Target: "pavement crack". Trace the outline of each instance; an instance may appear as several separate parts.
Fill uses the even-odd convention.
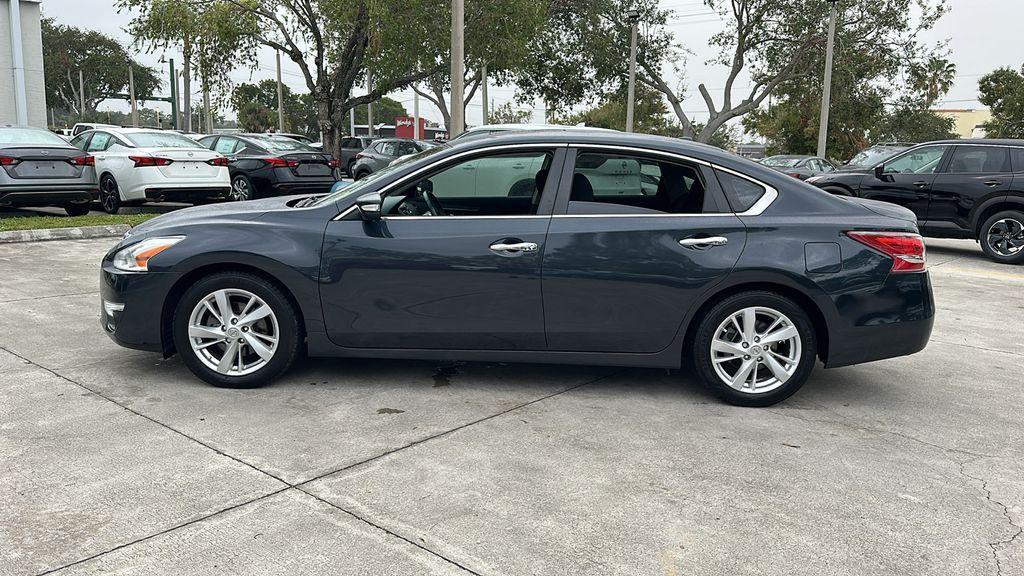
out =
[[[993,498],[992,492],[988,487],[988,482],[982,478],[969,474],[965,469],[967,465],[981,459],[980,457],[965,461],[960,462],[959,470],[961,475],[979,483],[987,501],[997,506],[1001,511],[1007,522],[1013,530],[1012,535],[1008,538],[988,543],[992,551],[993,558],[996,564],[996,572],[997,576],[1002,576],[1003,572],[1002,562],[999,556],[999,552],[1010,546],[1024,531],[1024,527],[1015,523],[1009,512],[1008,506],[1002,502]]]
[[[41,296],[21,298],[9,300],[0,301],[0,304],[7,304],[28,301],[36,301],[56,298],[80,296],[91,295],[97,295],[101,292],[97,290],[91,290],[93,291],[62,294],[58,294],[47,296]]]

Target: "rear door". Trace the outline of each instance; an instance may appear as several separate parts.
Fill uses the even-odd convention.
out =
[[[931,189],[931,200],[928,210],[927,221],[923,227],[927,233],[941,235],[957,232],[972,232],[971,215],[974,207],[992,198],[1006,196],[1013,178],[1009,147],[965,144],[957,144],[947,165],[934,179]]]
[[[867,175],[863,178],[859,195],[865,198],[893,203],[911,209],[922,223],[927,219],[932,185],[937,173],[945,160],[952,147],[948,145],[933,145],[911,149],[885,162],[880,176],[873,173]]]
[[[544,252],[543,289],[546,332],[549,350],[651,353],[665,349],[676,335],[686,314],[703,293],[729,273],[743,249],[746,238],[745,226],[729,207],[714,171],[708,165],[675,157],[604,148],[583,148],[569,152]],[[640,185],[638,176],[642,174],[651,186]]]

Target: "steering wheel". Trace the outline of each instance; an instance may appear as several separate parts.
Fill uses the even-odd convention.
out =
[[[419,190],[420,194],[428,209],[431,215],[436,216],[446,216],[447,214],[434,194],[428,190]]]

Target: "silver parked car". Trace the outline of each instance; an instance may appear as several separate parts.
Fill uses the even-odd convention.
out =
[[[72,216],[86,214],[98,188],[93,157],[65,141],[59,136],[47,130],[30,127],[5,125],[0,127],[0,206],[62,206]]]

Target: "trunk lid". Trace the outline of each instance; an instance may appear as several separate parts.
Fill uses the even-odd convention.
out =
[[[206,162],[222,155],[207,149],[197,148],[151,148],[146,150],[151,156],[173,160],[171,164],[158,168],[165,177],[176,179],[205,179],[214,178],[220,174],[222,168]]]
[[[281,155],[282,159],[298,162],[298,166],[291,168],[286,168],[298,177],[323,178],[333,177],[333,169],[329,166],[330,157],[326,155],[310,152],[294,152]]]
[[[23,148],[8,148],[0,149],[0,156],[17,159],[17,163],[2,166],[9,176],[16,179],[59,179],[76,178],[81,176],[85,167],[73,165],[68,161],[72,158],[81,157],[86,154],[75,148],[43,147],[25,147]]]
[[[861,198],[841,196],[841,199],[860,206],[878,215],[897,219],[912,223],[916,229],[917,222],[917,218],[914,212],[906,208],[887,202],[873,200]]]

